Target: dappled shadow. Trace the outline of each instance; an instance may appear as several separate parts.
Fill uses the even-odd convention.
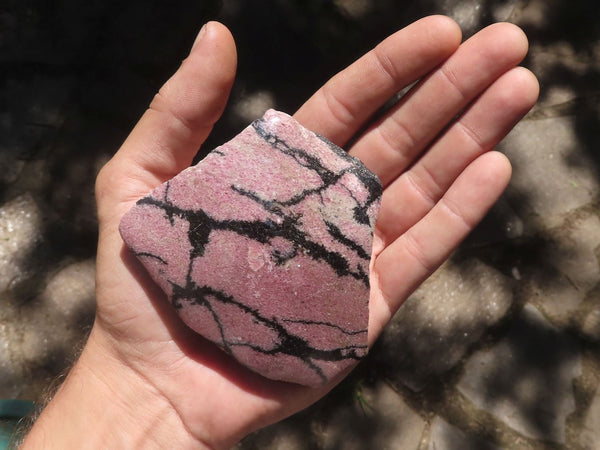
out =
[[[499,343],[488,351],[474,355],[465,367],[466,374],[459,384],[459,389],[479,407],[493,413],[514,429],[528,437],[543,440],[558,442],[565,442],[564,419],[575,410],[575,402],[572,393],[573,379],[579,375],[581,371],[578,347],[574,339],[548,324],[533,307],[527,307],[513,322],[507,333]]]
[[[573,1],[545,2],[542,6],[531,0],[532,6],[540,6],[543,15],[541,20],[523,16],[523,26],[533,46],[539,46],[545,50],[547,62],[536,64],[532,57],[527,62],[539,66],[540,70],[535,72],[542,84],[540,99],[545,108],[553,107],[545,102],[551,93],[559,87],[572,92],[571,99],[577,106],[565,114],[573,117],[575,130],[578,140],[578,150],[584,152],[596,165],[596,170],[600,162],[600,153],[598,149],[600,122],[600,66],[597,62],[597,44],[600,39],[600,29],[597,24],[600,13],[600,4],[592,0],[577,0]]]
[[[275,450],[283,449],[298,450],[326,449],[331,450],[347,449],[417,448],[424,432],[425,420],[401,399],[400,394],[380,375],[372,371],[369,356],[349,376],[326,397],[303,411],[290,418],[254,433],[247,437],[237,448]]]
[[[160,86],[184,59],[199,28],[207,19],[219,19],[231,28],[237,43],[239,58],[238,76],[225,114],[202,149],[201,155],[236,134],[246,123],[235,110],[241,100],[258,92],[269,92],[277,108],[292,114],[322,83],[388,35],[421,16],[433,13],[450,13],[466,23],[465,36],[498,19],[509,19],[525,27],[535,52],[524,63],[535,70],[542,83],[541,104],[526,120],[530,122],[569,117],[575,141],[565,158],[568,167],[592,169],[596,174],[600,165],[600,67],[597,62],[600,4],[594,0],[558,1],[452,1],[430,0],[409,3],[390,0],[353,2],[361,7],[341,7],[348,2],[261,0],[145,2],[84,2],[64,0],[59,4],[32,0],[12,3],[0,13],[0,166],[0,205],[27,191],[35,198],[44,218],[41,241],[31,250],[25,263],[28,275],[11,290],[17,304],[34,306],[48,274],[66,261],[94,257],[97,228],[92,190],[96,172],[118,147]],[[510,403],[521,409],[532,428],[546,433],[550,422],[539,404],[555,405],[555,386],[545,376],[572,362],[582,338],[576,321],[566,323],[576,342],[562,347],[549,364],[534,348],[546,348],[563,339],[564,329],[550,331],[521,323],[521,309],[532,300],[531,286],[543,286],[546,292],[557,292],[569,283],[556,260],[572,256],[560,220],[553,231],[536,209],[534,179],[526,189],[512,189],[464,245],[454,260],[461,279],[468,279],[470,271],[466,262],[475,258],[502,274],[514,290],[514,298],[505,315],[492,323],[466,317],[451,323],[450,330],[421,330],[420,338],[430,346],[411,344],[410,320],[399,323],[405,329],[398,339],[379,343],[359,370],[322,403],[284,423],[284,428],[307,444],[303,448],[316,448],[313,413],[323,422],[339,408],[355,409],[356,385],[387,377],[404,390],[413,403],[444,416],[447,388],[458,382],[464,374],[462,363],[477,351],[503,341],[515,346],[515,369],[508,371],[511,379],[503,378],[502,360],[494,361],[484,389],[494,393],[485,401]],[[55,347],[39,365],[43,377],[52,376],[69,363],[69,349]],[[374,442],[368,433],[386,420],[374,414],[348,430],[344,436],[366,445]],[[458,356],[449,355],[448,336],[461,336],[481,328],[477,339],[466,340]],[[514,388],[534,375],[540,383],[523,398]],[[581,291],[586,311],[599,307],[599,300]],[[25,396],[37,396],[40,386],[34,382]],[[82,330],[92,322],[92,316],[81,317]],[[597,214],[597,208],[584,211],[589,215]],[[536,303],[543,306],[546,299],[537,297]]]
[[[292,114],[329,78],[351,63],[387,36],[420,17],[434,11],[433,1],[427,0],[415,5],[384,0],[368,2],[369,6],[363,13],[355,17],[346,13],[332,2],[313,0],[304,1],[270,0],[251,2],[235,0],[227,3],[217,18],[230,28],[236,41],[238,52],[238,72],[231,99],[222,119],[217,125],[201,151],[201,155],[230,138],[248,124],[235,114],[235,104],[246,96],[265,91],[273,95],[276,109]]]

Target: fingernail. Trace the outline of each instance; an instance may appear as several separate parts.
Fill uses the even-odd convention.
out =
[[[199,44],[207,33],[207,30],[209,26],[209,23],[205,23],[199,32],[196,38],[192,47],[192,50]]]

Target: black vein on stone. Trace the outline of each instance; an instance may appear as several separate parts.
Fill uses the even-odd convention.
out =
[[[257,134],[273,148],[295,159],[297,163],[313,171],[320,177],[322,184],[316,188],[306,189],[287,200],[267,200],[262,198],[255,192],[236,186],[231,186],[232,190],[260,204],[266,211],[280,216],[284,216],[283,207],[295,205],[306,199],[307,196],[317,193],[321,193],[332,185],[337,183],[347,172],[355,175],[367,189],[369,193],[365,206],[361,206],[350,190],[346,188],[357,205],[353,209],[353,216],[356,221],[361,224],[369,225],[368,207],[380,198],[382,190],[381,184],[376,176],[369,171],[358,159],[352,157],[340,148],[322,136],[317,135],[322,141],[326,143],[335,154],[345,160],[351,162],[350,166],[337,173],[333,172],[324,166],[319,158],[309,154],[306,150],[290,146],[286,141],[275,135],[268,132],[264,126],[265,122],[262,118],[251,124]],[[355,251],[360,258],[370,260],[370,256],[365,249],[345,236],[337,226],[326,222],[330,236],[347,247]]]
[[[315,132],[316,136],[328,145],[330,149],[336,153],[340,157],[345,160],[353,163],[352,167],[353,167],[352,173],[356,175],[369,192],[369,196],[366,205],[365,209],[374,202],[378,200],[382,193],[382,185],[378,177],[363,164],[361,160],[350,155],[344,150],[323,136]]]
[[[164,201],[149,196],[141,199],[136,203],[140,205],[148,205],[162,209],[167,217],[171,220],[175,215],[189,222],[188,238],[192,247],[190,255],[191,259],[204,255],[205,248],[209,241],[211,232],[217,230],[227,230],[264,244],[276,237],[280,237],[290,242],[297,249],[302,249],[304,253],[316,260],[321,260],[330,266],[338,276],[350,276],[363,282],[369,288],[369,280],[364,271],[351,269],[346,259],[339,253],[328,249],[323,245],[307,238],[306,234],[300,229],[298,216],[285,216],[280,223],[268,219],[264,221],[230,220],[217,220],[211,217],[203,210],[190,210],[181,208],[168,201]]]
[[[327,350],[313,347],[304,339],[291,333],[274,318],[270,319],[263,316],[255,309],[237,300],[233,297],[209,286],[197,286],[193,280],[188,279],[184,287],[170,281],[173,290],[171,301],[176,308],[181,308],[183,300],[189,304],[206,307],[211,313],[220,330],[223,349],[230,353],[233,346],[244,346],[260,353],[270,355],[283,354],[299,358],[319,376],[323,382],[327,381],[324,373],[313,361],[339,361],[347,359],[359,360],[366,349],[367,345],[353,345]],[[245,313],[250,314],[256,322],[276,332],[278,337],[274,348],[264,348],[254,344],[241,342],[227,342],[223,326],[211,303],[211,298],[215,301],[225,304],[233,305]],[[335,327],[335,325],[324,322],[323,324]]]
[[[148,257],[154,259],[158,261],[163,265],[167,265],[167,262],[162,258],[149,252],[133,252],[135,256],[139,258],[144,257]]]
[[[336,329],[347,335],[355,335],[360,334],[367,333],[367,329],[359,330],[347,330],[342,327],[338,325],[323,321],[318,321],[299,319],[282,319],[283,322],[290,323],[295,323],[309,325],[314,325],[325,326]],[[366,348],[366,346],[363,347]]]
[[[258,136],[259,136],[275,149],[293,158],[300,165],[316,172],[323,182],[324,186],[334,184],[338,175],[328,169],[323,165],[318,157],[309,154],[306,150],[288,145],[286,141],[273,134],[269,133],[264,127],[265,122],[263,118],[251,123]]]
[[[174,205],[168,198],[161,200],[151,197],[145,197],[138,201],[137,205],[147,205],[161,209],[172,223],[175,215],[189,222],[188,238],[192,247],[190,255],[185,287],[171,282],[173,293],[171,299],[174,308],[182,308],[182,301],[207,307],[219,328],[223,348],[231,354],[231,346],[244,345],[264,354],[285,354],[299,358],[325,382],[327,381],[323,371],[312,361],[338,361],[348,359],[359,360],[368,346],[351,346],[328,350],[319,349],[311,347],[306,340],[290,333],[277,320],[264,318],[255,310],[227,295],[208,286],[199,287],[195,285],[191,275],[194,261],[197,257],[202,256],[209,241],[210,233],[214,230],[228,230],[266,244],[273,237],[281,237],[292,243],[296,252],[299,247],[316,259],[321,259],[330,265],[340,276],[349,275],[368,284],[368,277],[359,266],[357,273],[350,271],[347,261],[340,255],[326,249],[323,245],[310,241],[298,227],[298,217],[287,216],[279,223],[269,219],[265,221],[226,220],[220,221],[212,218],[202,210],[187,210]],[[218,315],[210,305],[209,296],[221,302],[231,304],[250,314],[260,323],[277,332],[279,339],[278,345],[272,349],[265,349],[255,345],[236,342],[228,342],[225,337],[224,329]],[[324,325],[337,326],[323,322]]]
[[[165,190],[163,198],[165,202],[168,202],[168,195],[170,188],[170,181],[167,181],[165,186]],[[174,227],[174,217],[171,213],[170,215],[167,211],[167,217],[172,227],[173,225]]]
[[[223,348],[226,352],[231,353],[231,349],[229,344],[225,336],[225,331],[222,323],[220,322],[218,314],[214,310],[212,306],[209,301],[204,301],[202,304],[211,314],[219,330],[220,335],[221,339],[221,344]]]
[[[360,258],[370,261],[370,255],[365,251],[363,247],[349,238],[334,224],[330,222],[326,221],[325,222],[328,232],[332,238],[339,242],[350,249],[356,252]]]
[[[342,175],[347,172],[354,173],[370,193],[363,209],[367,210],[370,205],[379,199],[382,193],[382,186],[380,181],[377,176],[370,171],[360,160],[351,156],[346,152],[323,136],[315,133],[318,138],[328,145],[333,152],[342,159],[351,163],[347,170],[337,174],[326,168],[317,157],[311,155],[303,149],[290,146],[286,141],[273,134],[268,132],[265,127],[266,119],[259,119],[252,123],[252,126],[258,135],[275,149],[287,155],[292,157],[301,165],[317,173],[323,182],[323,185],[328,186],[332,184]]]

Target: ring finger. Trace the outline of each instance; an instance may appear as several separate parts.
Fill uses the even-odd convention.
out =
[[[387,114],[362,135],[350,150],[351,154],[359,158],[375,173],[379,176],[384,186],[389,184],[406,169],[454,118],[461,111],[504,73],[518,64],[526,55],[528,44],[524,33],[517,27],[510,24],[503,23],[489,26],[469,39],[445,62],[429,76],[419,83]]]
[[[535,103],[539,90],[535,76],[525,68],[515,68],[502,76],[473,103],[446,131],[416,163],[388,186],[383,195],[381,212],[377,223],[379,236],[383,239],[384,245],[393,241],[418,221],[434,206],[464,169],[480,155],[493,148]]]

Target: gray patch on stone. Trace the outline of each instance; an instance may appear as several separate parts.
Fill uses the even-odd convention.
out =
[[[518,432],[531,438],[560,443],[565,443],[565,421],[567,416],[575,410],[572,382],[581,372],[580,353],[576,342],[552,325],[532,305],[527,305],[500,342],[489,350],[480,351],[473,355],[464,367],[464,374],[458,385],[458,389],[479,408],[488,412]]]
[[[504,317],[513,301],[512,280],[478,260],[473,259],[458,264],[451,262],[445,264],[410,297],[400,309],[380,339],[380,346],[375,357],[388,367],[392,379],[415,390],[420,390],[424,384],[448,371],[458,364],[471,346],[478,342],[486,330]]]

